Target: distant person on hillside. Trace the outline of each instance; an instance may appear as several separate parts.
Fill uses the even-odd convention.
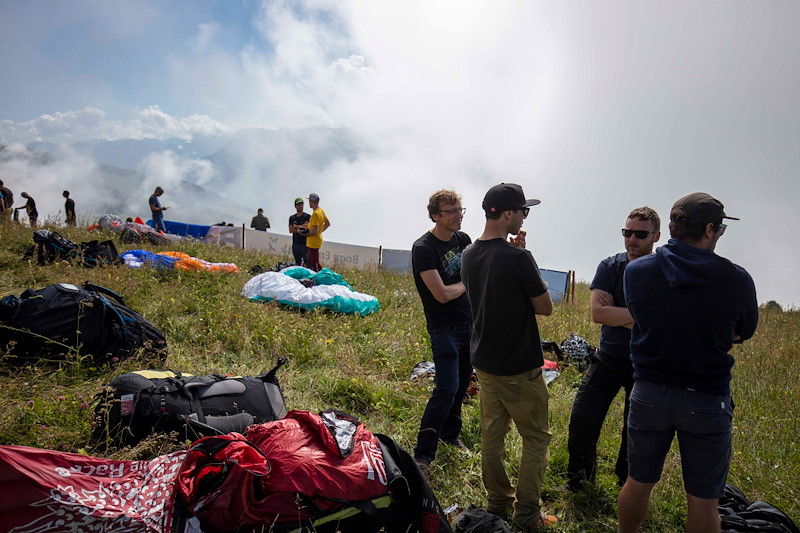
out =
[[[429,217],[435,224],[433,228],[415,241],[412,247],[412,267],[415,284],[423,305],[435,369],[435,385],[422,416],[414,454],[416,462],[422,467],[426,467],[435,459],[439,441],[464,449],[466,448],[460,438],[462,426],[461,410],[464,395],[469,385],[472,373],[469,351],[469,344],[472,331],[472,316],[470,306],[461,277],[461,254],[472,241],[467,234],[460,231],[464,213],[460,195],[451,190],[439,190],[430,197],[427,208]]]
[[[289,217],[289,231],[292,236],[292,252],[296,265],[309,265],[308,253],[308,249],[306,245],[306,236],[308,233],[308,225],[311,215],[304,212],[304,203],[303,198],[297,197],[294,202],[296,213]]]
[[[164,191],[161,186],[157,186],[154,192],[149,199],[149,204],[154,224],[156,231],[166,232],[163,220],[164,218],[163,211],[167,210],[169,206],[161,206],[159,199],[160,196],[163,195]]]
[[[323,242],[322,233],[329,228],[331,224],[324,210],[319,207],[319,196],[315,193],[311,193],[308,198],[309,204],[313,211],[308,224],[308,233],[306,239],[306,243],[308,250],[308,257],[309,261],[308,268],[317,271],[321,270],[320,259],[320,249]]]
[[[38,218],[38,212],[36,208],[35,200],[26,192],[22,192],[21,196],[27,200],[24,205],[16,208],[17,211],[23,209],[26,211],[29,221],[30,227],[36,227]]]
[[[627,418],[630,395],[633,384],[633,370],[630,360],[630,339],[633,320],[625,304],[623,289],[623,275],[628,264],[638,258],[652,254],[654,244],[660,239],[660,218],[654,210],[646,206],[632,210],[627,218],[622,231],[626,251],[607,258],[600,262],[590,287],[591,295],[590,311],[593,322],[601,324],[600,348],[592,360],[582,379],[573,404],[570,418],[568,444],[569,456],[567,489],[574,492],[581,490],[583,481],[595,483],[597,460],[597,444],[608,409],[621,389],[625,390],[624,413],[621,442],[617,458],[615,470],[620,488],[628,477],[627,446]]]
[[[263,209],[259,208],[257,211],[257,215],[253,217],[251,223],[250,227],[258,231],[266,231],[271,227],[269,220],[263,213]]]
[[[542,371],[544,361],[536,315],[550,315],[553,310],[552,300],[533,257],[525,248],[525,232],[520,229],[532,206],[539,204],[539,200],[526,199],[520,185],[501,183],[488,190],[482,204],[486,216],[484,232],[463,254],[461,274],[472,309],[474,330],[471,341],[471,360],[480,381],[480,410],[482,477],[487,493],[488,511],[504,517],[513,511],[513,519],[524,531],[556,524],[557,517],[542,513],[541,489],[548,460],[548,447],[551,440],[549,421],[549,393]],[[510,481],[504,464],[507,453],[505,438],[513,421],[522,439],[522,452],[518,470],[516,490]]]
[[[14,196],[11,190],[4,186],[3,180],[0,180],[0,194],[2,194],[2,200],[0,200],[0,221],[5,220],[10,220],[12,215],[13,208]]]
[[[74,200],[70,198],[70,194],[68,190],[63,190],[62,196],[66,199],[65,203],[65,207],[66,219],[65,221],[68,226],[76,226],[76,222],[75,205]]]
[[[637,532],[647,515],[651,491],[660,478],[666,456],[677,433],[688,510],[685,531],[689,533],[715,533],[721,530],[718,502],[723,495],[731,459],[733,403],[730,393],[731,370],[735,359],[728,353],[734,344],[751,338],[757,327],[758,307],[753,280],[743,268],[713,253],[726,228],[723,219],[739,220],[725,214],[723,204],[706,193],[694,193],[678,199],[671,209],[669,228],[671,239],[653,254],[630,262],[624,273],[624,291],[627,307],[634,321],[630,345],[634,379],[628,419],[628,478],[618,497],[619,532],[627,533]]]

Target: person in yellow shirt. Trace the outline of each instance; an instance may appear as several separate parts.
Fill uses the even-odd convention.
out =
[[[321,267],[319,260],[320,249],[323,242],[322,233],[330,227],[331,223],[323,209],[319,207],[319,203],[320,197],[315,193],[311,193],[308,198],[310,207],[314,210],[308,223],[308,232],[306,236],[306,244],[308,251],[309,268],[315,271],[319,271]]]

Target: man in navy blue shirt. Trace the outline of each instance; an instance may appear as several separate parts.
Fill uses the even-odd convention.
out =
[[[626,220],[622,233],[626,251],[604,259],[599,265],[591,285],[591,314],[593,322],[602,324],[599,349],[585,373],[573,403],[570,419],[568,445],[569,455],[567,488],[572,491],[579,491],[583,481],[595,482],[597,459],[596,450],[602,427],[609,408],[621,388],[625,390],[624,417],[627,418],[630,394],[633,384],[633,370],[630,359],[630,339],[633,320],[625,304],[623,288],[623,273],[630,262],[653,253],[653,247],[660,237],[660,218],[653,209],[645,206],[632,210]],[[628,475],[627,448],[627,424],[623,423],[621,442],[615,468],[619,486],[623,485]]]
[[[162,187],[157,186],[154,191],[153,195],[150,196],[148,203],[150,208],[155,230],[158,231],[165,232],[164,217],[163,211],[167,210],[169,206],[161,206],[159,199],[159,197],[163,195],[164,191]]]
[[[631,338],[631,356],[634,372],[634,384],[630,398],[628,445],[629,476],[619,495],[619,532],[637,532],[647,514],[651,489],[660,478],[665,458],[677,432],[688,509],[686,533],[712,533],[720,531],[720,519],[717,509],[718,500],[723,494],[730,462],[733,405],[729,385],[734,358],[728,353],[734,343],[740,343],[752,337],[758,322],[758,309],[754,281],[743,268],[713,253],[726,228],[723,219],[739,220],[725,215],[723,203],[705,193],[693,193],[675,201],[670,214],[670,241],[653,255],[641,258],[628,265],[624,275],[624,289],[627,306],[634,320]]]

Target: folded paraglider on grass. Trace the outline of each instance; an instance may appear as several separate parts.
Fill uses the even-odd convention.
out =
[[[264,272],[253,277],[245,285],[242,291],[243,296],[253,301],[269,302],[273,301],[305,310],[324,308],[347,314],[369,315],[380,310],[380,304],[374,296],[354,291],[341,275],[327,268],[317,273],[302,267],[291,267],[278,272]]]
[[[155,253],[145,250],[129,250],[122,253],[120,256],[126,265],[135,268],[139,268],[147,266],[159,269],[171,269],[187,271],[204,271],[234,273],[239,273],[239,268],[233,263],[214,263],[190,256],[184,252],[168,251]]]

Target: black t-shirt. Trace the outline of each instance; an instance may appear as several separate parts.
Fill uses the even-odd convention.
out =
[[[531,299],[543,294],[547,289],[534,259],[529,251],[513,246],[503,239],[498,238],[486,241],[478,240],[464,252],[462,260],[462,275],[473,312],[474,327],[470,349],[472,366],[494,375],[515,375],[541,367],[544,363],[539,331]]]
[[[301,225],[310,220],[311,216],[310,214],[304,212],[299,215],[295,214],[289,217],[289,225]],[[306,245],[306,236],[298,233],[292,233],[293,240],[293,244]]]
[[[75,209],[75,204],[73,199],[69,198],[68,197],[65,203],[65,211],[67,214],[74,213]]]
[[[32,197],[28,197],[25,205],[26,211],[30,219],[31,218],[38,218],[38,213],[34,199]]]
[[[422,301],[428,328],[431,329],[471,323],[471,309],[465,293],[455,299],[443,304],[436,300],[420,276],[420,272],[431,270],[437,270],[445,286],[461,282],[461,262],[462,252],[472,241],[465,232],[456,231],[451,239],[446,242],[439,239],[430,232],[426,232],[422,237],[415,241],[412,247],[412,268],[416,287]]]
[[[626,251],[602,260],[598,267],[589,289],[598,289],[613,295],[613,306],[626,307],[623,286],[623,278],[625,269],[629,262]],[[601,329],[600,350],[595,357],[608,364],[617,364],[624,363],[630,367],[630,350],[631,330],[622,326],[615,327],[603,325]]]

